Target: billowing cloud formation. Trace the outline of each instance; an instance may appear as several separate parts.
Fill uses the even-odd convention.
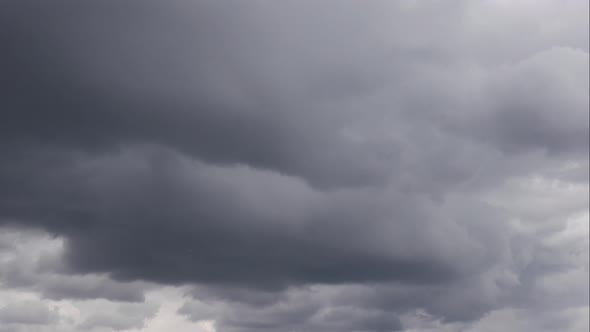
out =
[[[72,330],[155,328],[170,308],[157,311],[145,294],[166,286],[180,287],[189,297],[176,311],[205,330],[242,331],[419,331],[453,329],[495,330],[498,317],[514,317],[519,329],[576,331],[578,312],[588,307],[588,180],[589,126],[588,3],[572,0],[557,6],[549,1],[416,2],[408,1],[370,3],[293,1],[236,3],[212,1],[199,2],[103,1],[99,3],[8,1],[0,12],[0,42],[3,46],[0,110],[0,223],[5,231],[0,238],[2,288],[36,293],[41,300],[105,301],[114,307],[111,314],[77,315]],[[6,306],[5,317],[27,318]],[[529,318],[542,313],[547,321],[533,323]],[[39,232],[42,240],[27,234]]]

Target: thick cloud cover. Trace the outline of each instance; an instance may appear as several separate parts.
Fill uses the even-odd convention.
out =
[[[166,330],[165,317],[185,317],[203,331],[397,331],[580,330],[588,304],[588,182],[589,124],[588,3],[584,1],[451,1],[321,1],[240,2],[222,1],[106,1],[92,2],[56,1],[4,1],[0,13],[0,98],[0,288],[23,301],[39,301],[28,310],[17,303],[0,307],[0,331],[27,331],[40,323],[49,331]],[[187,297],[170,304],[165,300],[168,285]],[[512,321],[512,327],[498,327],[501,320]],[[108,306],[105,315],[92,311]]]

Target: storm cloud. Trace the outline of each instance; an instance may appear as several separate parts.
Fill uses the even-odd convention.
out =
[[[165,331],[192,323],[191,331],[280,332],[488,331],[497,329],[531,331],[580,331],[587,325],[588,297],[588,204],[589,106],[588,3],[584,1],[422,1],[290,1],[145,1],[30,1],[3,1],[0,12],[0,291],[16,301],[0,302],[0,331],[27,331],[41,324],[48,331]],[[501,319],[514,325],[499,328]]]

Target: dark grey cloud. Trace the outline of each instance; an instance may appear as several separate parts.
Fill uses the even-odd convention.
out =
[[[253,61],[255,66],[272,59],[242,60],[260,52],[263,56],[274,48],[272,36],[261,36],[253,14],[234,17],[225,6],[205,2],[190,9],[198,16],[178,15],[184,4],[175,4],[169,8],[150,3],[119,8],[114,2],[91,5],[65,2],[48,5],[28,2],[15,5],[7,4],[3,42],[7,47],[5,66],[2,131],[4,140],[18,144],[40,144],[66,146],[79,149],[114,148],[131,142],[164,144],[188,152],[212,163],[235,164],[242,163],[302,176],[317,185],[336,186],[378,181],[387,172],[365,159],[373,154],[357,144],[341,140],[334,132],[336,125],[317,121],[321,115],[315,115],[303,105],[292,105],[281,100],[287,92],[265,81],[265,76],[273,74],[272,68],[259,67],[262,77],[242,71]],[[217,12],[231,24],[222,24],[204,16]],[[102,21],[105,15],[109,17],[108,22]],[[330,154],[319,152],[329,149]]]
[[[63,247],[56,255],[42,254],[40,259],[27,253],[33,242],[18,246],[0,236],[0,277],[3,287],[39,292],[45,299],[105,299],[136,302],[138,312],[88,317],[78,328],[139,329],[150,311],[141,306],[145,292],[156,284],[194,287],[192,298],[178,312],[194,320],[213,319],[223,331],[395,331],[412,327],[404,320],[419,310],[441,324],[466,324],[508,307],[556,313],[569,306],[584,307],[588,300],[551,287],[562,278],[574,282],[579,295],[588,291],[578,283],[588,274],[566,252],[586,249],[584,239],[569,248],[560,239],[573,214],[589,210],[586,202],[570,198],[584,193],[588,184],[588,38],[587,3],[573,0],[558,9],[544,1],[534,10],[517,1],[509,14],[501,1],[457,2],[424,1],[375,2],[361,6],[353,2],[184,2],[126,1],[91,2],[4,1],[0,15],[0,113],[0,225],[21,231],[33,229],[53,235]],[[553,190],[552,181],[572,189],[538,198],[540,192]],[[554,307],[545,305],[553,295],[560,299]]]
[[[387,311],[383,308],[358,306],[358,303],[347,303],[341,299],[334,303],[330,289],[314,288],[316,289],[294,289],[281,293],[279,300],[262,306],[249,303],[250,297],[243,299],[247,302],[238,301],[229,306],[222,301],[189,301],[180,308],[179,312],[194,320],[215,319],[220,328],[231,331],[362,331],[395,331],[402,330],[402,324],[394,311]],[[346,285],[340,290],[348,291]],[[223,297],[227,301],[233,297]],[[228,294],[228,290],[224,290],[223,294]]]
[[[426,198],[416,197],[376,188],[328,193],[318,192],[298,179],[245,167],[219,168],[180,158],[165,151],[145,151],[131,151],[94,160],[85,159],[75,168],[65,172],[63,178],[53,170],[54,183],[66,183],[73,174],[82,180],[72,182],[72,187],[62,191],[42,192],[44,187],[54,191],[57,187],[50,183],[25,183],[21,188],[24,197],[8,203],[10,212],[20,223],[44,227],[50,231],[68,235],[68,260],[82,272],[108,272],[121,279],[145,278],[152,281],[186,282],[243,283],[261,287],[283,287],[292,283],[402,280],[421,283],[447,279],[477,265],[475,257],[457,263],[450,257],[462,240],[468,246],[470,240],[458,238],[456,244],[448,244],[434,234],[423,234],[420,229],[427,226],[434,232],[446,232],[444,221],[437,218],[443,209]],[[40,194],[53,197],[40,203],[29,198]],[[486,237],[496,233],[503,236],[491,227]],[[457,216],[466,222],[470,216]],[[157,251],[145,250],[156,245]],[[486,249],[477,254],[485,256]]]

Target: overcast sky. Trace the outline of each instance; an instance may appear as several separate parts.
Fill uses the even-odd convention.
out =
[[[66,1],[2,0],[0,12],[0,332],[581,332],[589,329],[589,4],[587,0],[321,0],[245,1],[223,0],[134,0]]]

